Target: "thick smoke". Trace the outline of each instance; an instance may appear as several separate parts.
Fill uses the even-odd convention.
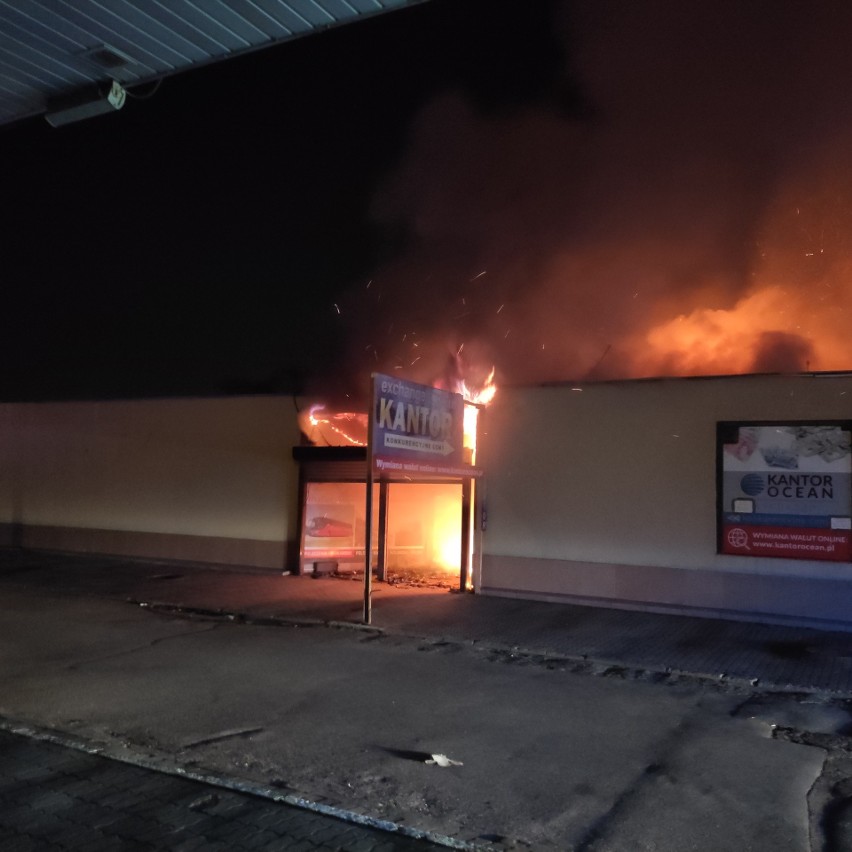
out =
[[[809,342],[800,336],[783,332],[763,332],[757,337],[751,371],[756,372],[795,372],[807,368],[813,356],[813,348]]]
[[[852,76],[852,8],[848,4],[755,2],[589,2],[560,5],[552,26],[564,46],[564,86],[579,94],[573,111],[554,103],[485,112],[461,89],[444,91],[424,107],[411,127],[408,148],[374,200],[376,224],[401,236],[402,251],[349,296],[354,369],[392,369],[414,378],[439,376],[451,352],[482,368],[496,362],[500,379],[517,382],[723,373],[851,369],[852,349],[846,330],[852,297],[852,171],[852,102],[845,89]]]

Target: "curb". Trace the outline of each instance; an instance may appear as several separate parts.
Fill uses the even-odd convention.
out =
[[[707,684],[753,692],[773,692],[787,694],[804,694],[828,697],[834,700],[852,700],[852,693],[780,682],[754,677],[688,670],[670,667],[630,665],[618,660],[554,652],[550,650],[507,645],[460,637],[415,634],[357,622],[283,616],[255,616],[243,612],[137,600],[127,598],[127,602],[156,613],[258,626],[324,627],[372,634],[376,637],[392,635],[419,641],[432,642],[452,641],[482,650],[506,654],[519,658],[542,657],[552,662],[563,662],[570,665],[588,667],[590,674],[603,674],[598,669],[621,671],[634,677],[646,674],[657,675],[668,678],[679,678]]]
[[[183,778],[235,792],[257,797],[340,820],[358,826],[425,841],[448,848],[473,852],[494,848],[466,842],[431,831],[418,829],[343,808],[318,802],[290,793],[284,793],[274,788],[255,784],[240,778],[185,768],[164,753],[155,753],[147,756],[134,752],[127,746],[122,747],[96,742],[71,734],[16,721],[0,716],[0,731],[98,756],[152,771]]]
[[[195,617],[256,626],[324,627],[385,635],[389,633],[385,628],[354,622],[303,617],[279,616],[256,616],[242,612],[222,609],[218,608],[214,609],[187,605],[164,603],[152,601],[141,601],[127,597],[126,602],[152,612],[181,616]]]

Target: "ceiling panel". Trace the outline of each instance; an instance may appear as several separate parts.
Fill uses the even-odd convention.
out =
[[[88,92],[106,92],[113,79],[128,88],[260,48],[276,45],[299,36],[426,0],[217,0],[17,0],[0,0],[0,126],[45,112],[56,102]]]

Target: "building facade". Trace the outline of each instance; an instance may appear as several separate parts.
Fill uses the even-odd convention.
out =
[[[250,397],[51,403],[0,404],[0,545],[246,566],[282,571],[296,558],[298,546],[296,493],[299,473],[290,453],[300,438],[292,398],[262,396]]]
[[[852,588],[849,423],[852,418],[852,373],[627,381],[594,384],[501,388],[480,421],[478,462],[485,474],[476,484],[472,516],[461,487],[453,483],[390,485],[387,544],[392,564],[453,572],[460,539],[470,543],[474,591],[483,594],[852,629]],[[357,565],[365,462],[310,468],[293,457],[302,439],[291,397],[252,397],[0,405],[0,546],[200,562],[278,571],[304,571],[311,563],[341,556],[328,548],[349,548]]]
[[[719,442],[718,424],[777,424],[779,430],[800,422],[833,428],[852,417],[852,378],[850,374],[672,379],[502,389],[486,413],[480,441],[487,477],[484,507],[487,520],[478,590],[483,593],[610,606],[852,628],[852,565],[841,551],[832,560],[800,543],[797,556],[769,556],[752,548],[722,552],[720,515],[734,508],[720,504],[720,467],[725,466],[725,444]],[[823,538],[848,538],[849,514],[848,474],[833,474],[841,507]],[[848,451],[843,462],[831,458],[832,469],[848,470]],[[779,466],[779,475],[789,477],[795,471]],[[792,440],[786,431],[779,442]]]

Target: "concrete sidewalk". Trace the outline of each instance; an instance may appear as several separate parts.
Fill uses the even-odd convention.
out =
[[[285,802],[458,849],[612,852],[742,849],[800,852],[852,849],[852,762],[848,749],[852,703],[847,698],[850,636],[473,596],[434,589],[376,584],[373,628],[359,627],[363,586],[357,581],[243,573],[196,566],[9,551],[0,557],[0,662],[4,686],[0,699],[0,729],[70,745],[75,737],[99,754],[261,795],[284,793]],[[346,622],[350,628],[300,627]]]
[[[593,665],[747,682],[766,690],[824,693],[839,697],[852,697],[852,634],[801,628],[461,594],[442,589],[374,583],[372,627],[390,634],[479,643],[513,655],[546,655]],[[217,616],[234,620],[361,624],[363,603],[363,580],[270,575],[217,567],[62,554],[0,550],[0,583],[36,587],[52,594],[89,596],[132,601],[143,606]]]

